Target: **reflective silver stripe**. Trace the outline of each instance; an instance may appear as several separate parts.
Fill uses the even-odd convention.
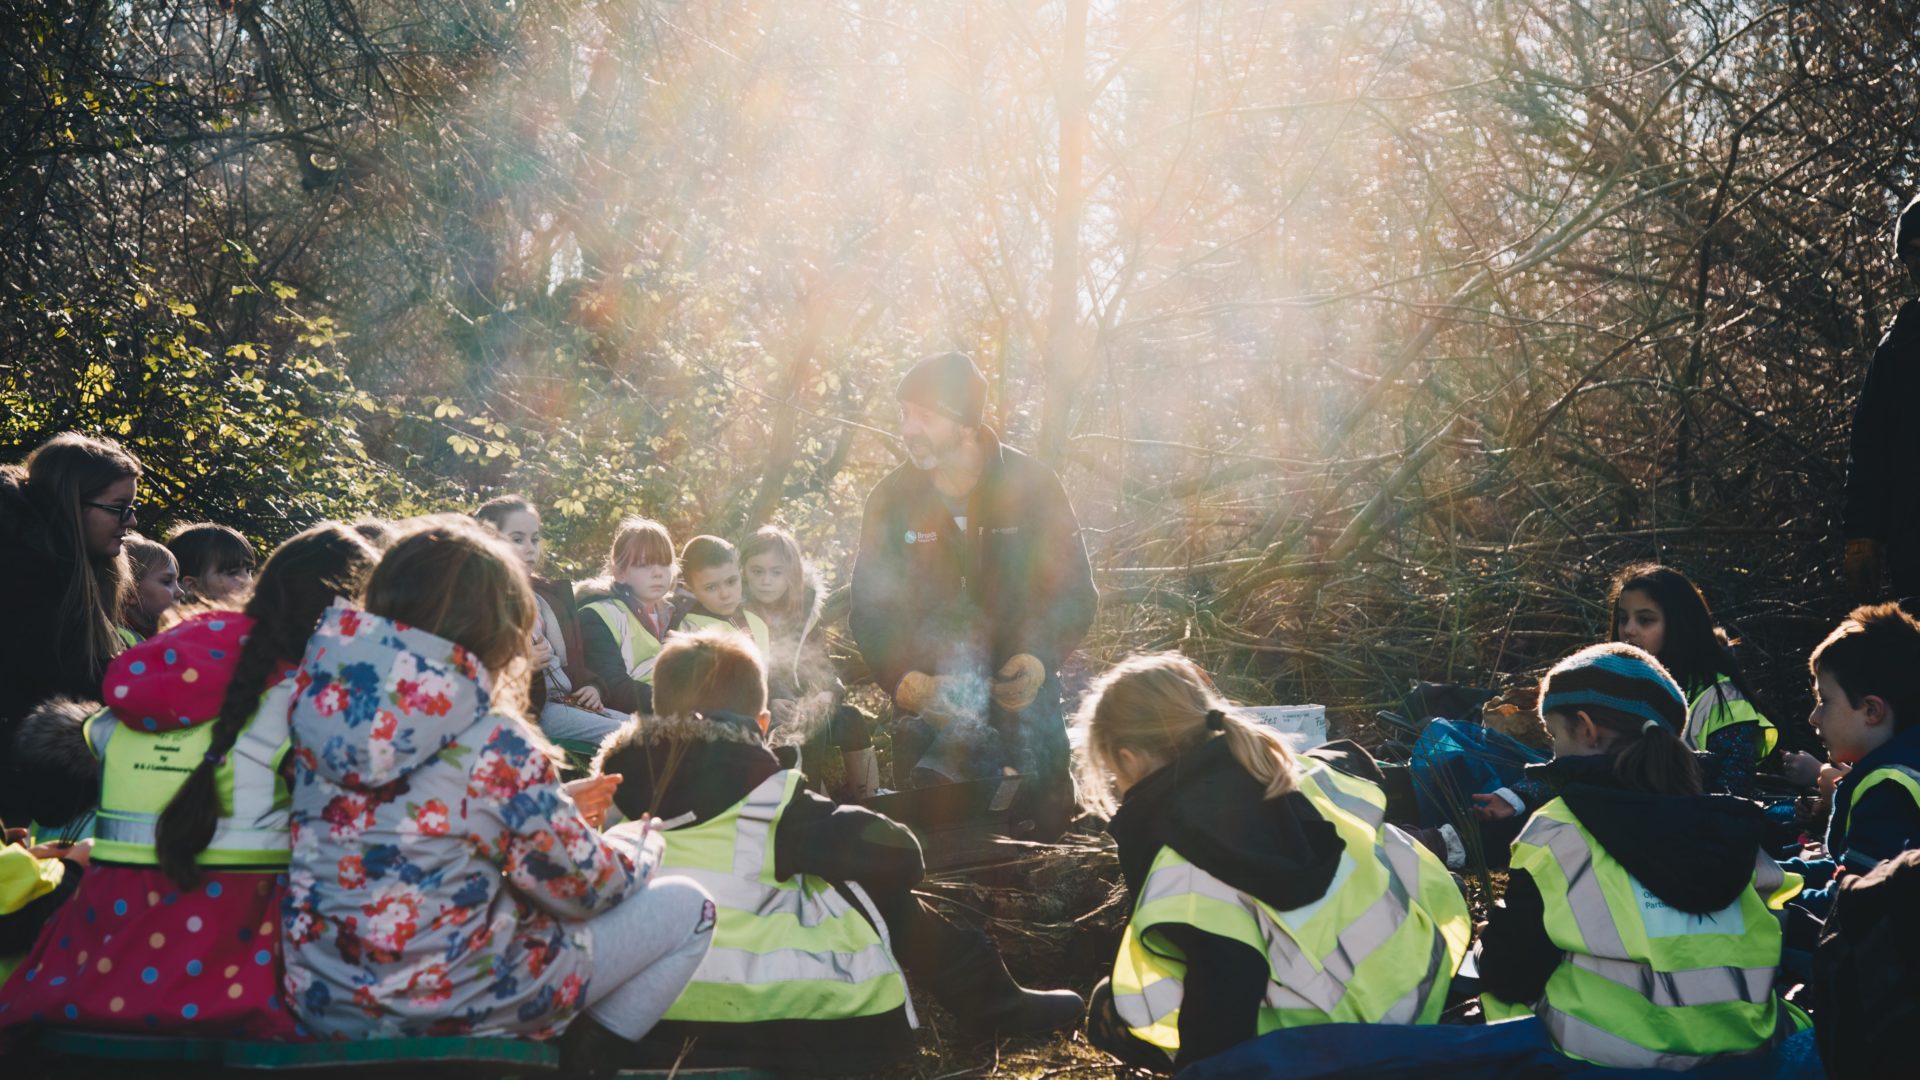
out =
[[[1447,943],[1442,935],[1436,932],[1432,936],[1433,945],[1430,951],[1428,969],[1422,981],[1394,1004],[1377,1022],[1384,1023],[1411,1024],[1417,1021],[1425,1007],[1439,977],[1448,962]]]
[[[1606,1066],[1654,1068],[1670,1070],[1687,1070],[1726,1055],[1694,1055],[1653,1051],[1548,1005],[1538,1011],[1557,1048],[1566,1053]]]
[[[893,957],[890,934],[884,919],[879,916],[877,907],[868,893],[858,882],[848,881],[844,885],[854,896],[858,904],[862,906],[869,922],[877,934],[893,966],[892,970],[899,971],[899,964]],[[910,1029],[918,1030],[918,1022],[910,991],[903,998],[906,1015]],[[904,984],[905,980],[904,972],[900,972]]]
[[[714,946],[701,963],[694,978],[695,982],[740,985],[757,985],[802,981],[825,981],[854,984],[897,973],[885,944],[876,942],[854,953],[810,952],[798,949],[780,949],[763,953],[743,949]]]
[[[780,770],[761,782],[747,797],[738,814],[735,826],[734,872],[743,878],[758,881],[766,868],[767,845],[770,838],[772,823],[784,800],[789,776],[788,770]]]
[[[1114,994],[1113,999],[1115,1010],[1128,1027],[1137,1029],[1151,1027],[1165,1017],[1179,1010],[1184,996],[1183,983],[1180,979],[1163,977],[1148,985],[1138,994]]]
[[[1343,790],[1333,775],[1334,770],[1329,766],[1322,765],[1307,771],[1306,776],[1311,779],[1323,794],[1340,809],[1359,818],[1377,831],[1385,822],[1383,809],[1365,798],[1351,794]]]
[[[1773,966],[1752,968],[1714,967],[1662,972],[1642,963],[1572,953],[1567,956],[1573,966],[1632,990],[1659,1007],[1679,1007],[1731,1003],[1759,1004],[1769,1000],[1777,968]]]
[[[1272,1009],[1310,1010],[1318,1008],[1315,1004],[1286,986],[1270,981],[1264,1001],[1265,1006]]]
[[[229,757],[233,769],[232,819],[258,827],[286,829],[289,807],[276,805],[276,784],[275,767],[290,736],[289,717],[296,689],[294,679],[286,678],[263,693],[253,716],[242,730]]]
[[[119,728],[119,721],[105,708],[83,721],[83,733],[95,757],[102,758],[113,735]]]
[[[206,850],[237,851],[255,851],[285,855],[290,851],[289,833],[284,830],[245,827],[223,819],[216,828]],[[157,815],[115,811],[101,811],[96,819],[94,838],[101,841],[153,847],[157,838]]]
[[[748,913],[757,916],[769,915],[784,910],[792,910],[799,915],[798,906],[787,898],[801,890],[785,890],[762,883],[757,879],[746,881],[729,871],[670,865],[661,871],[693,880],[707,890],[719,907]]]
[[[1621,959],[1629,958],[1595,868],[1590,847],[1577,825],[1536,813],[1516,842],[1546,847],[1553,854],[1567,883],[1567,900],[1590,954]]]
[[[1408,894],[1417,895],[1420,887],[1421,867],[1416,842],[1396,826],[1386,825],[1379,830],[1379,847],[1383,854],[1382,859],[1393,878],[1399,882]]]
[[[1268,956],[1274,982],[1280,983],[1314,1008],[1331,1015],[1343,999],[1359,965],[1395,934],[1408,913],[1407,895],[1397,880],[1389,877],[1387,890],[1359,916],[1340,930],[1335,948],[1316,966],[1283,927],[1277,925],[1264,908],[1255,908],[1268,944]]]
[[[1191,893],[1238,906],[1251,908],[1241,893],[1189,863],[1183,862],[1173,865],[1163,866],[1153,871],[1141,893],[1137,906],[1142,907],[1157,901]]]

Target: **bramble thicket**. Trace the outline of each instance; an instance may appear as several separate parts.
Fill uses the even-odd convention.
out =
[[[141,456],[150,520],[225,520],[271,542],[318,518],[466,506],[509,487],[546,506],[554,556],[585,571],[621,514],[644,509],[686,536],[784,521],[841,581],[864,493],[893,461],[891,385],[911,357],[958,347],[982,360],[1003,434],[1057,466],[1077,504],[1104,597],[1089,661],[1177,642],[1248,700],[1325,701],[1349,721],[1396,697],[1411,677],[1473,682],[1530,670],[1600,633],[1603,578],[1634,556],[1686,567],[1749,640],[1749,666],[1792,715],[1806,698],[1800,657],[1841,609],[1836,522],[1847,418],[1866,360],[1905,288],[1890,260],[1889,222],[1914,178],[1915,5],[1689,3],[1538,6],[1496,0],[1051,4],[380,0],[40,0],[7,4],[0,143],[0,455],[10,460],[62,429],[109,433]]]

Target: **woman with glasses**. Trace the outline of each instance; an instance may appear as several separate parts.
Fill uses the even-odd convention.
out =
[[[136,498],[142,468],[134,456],[114,441],[64,432],[35,449],[20,466],[0,466],[0,596],[6,599],[4,618],[0,618],[0,819],[12,826],[25,826],[30,818],[49,826],[60,825],[92,804],[92,787],[63,775],[16,769],[13,742],[17,725],[35,706],[54,695],[96,700],[106,665],[125,645],[116,627],[122,596],[130,581],[123,540],[138,522]]]

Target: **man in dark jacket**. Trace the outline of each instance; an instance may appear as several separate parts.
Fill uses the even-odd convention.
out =
[[[1844,571],[1850,589],[1862,601],[1878,598],[1884,585],[1890,585],[1896,598],[1920,595],[1920,427],[1912,416],[1920,406],[1920,300],[1909,299],[1904,303],[1874,352],[1853,418],[1842,524],[1845,537]],[[1895,228],[1895,254],[1915,284],[1920,284],[1920,197],[1905,207]]]
[[[851,630],[877,683],[890,693],[901,718],[894,740],[895,786],[908,787],[917,765],[926,779],[970,779],[1010,769],[1025,778],[1013,812],[1033,836],[1048,840],[1065,830],[1074,806],[1057,670],[1090,629],[1098,599],[1072,507],[1051,470],[1002,443],[983,421],[987,383],[969,358],[954,352],[922,360],[900,382],[901,435],[911,460],[882,480],[867,500],[851,595]],[[970,748],[959,763],[951,751]]]

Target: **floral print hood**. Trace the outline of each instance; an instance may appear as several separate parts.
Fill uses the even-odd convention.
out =
[[[295,741],[311,753],[313,770],[329,781],[350,788],[384,787],[432,759],[491,712],[491,676],[465,648],[428,632],[358,610],[343,600],[329,609],[311,640],[300,672],[292,722]]]
[[[582,1005],[592,974],[590,920],[644,884],[660,850],[611,842],[585,821],[523,722],[491,708],[488,677],[463,649],[432,634],[341,604],[327,611],[294,678],[291,835],[292,857],[281,922],[288,1002],[311,1031],[335,1038],[556,1034]]]

